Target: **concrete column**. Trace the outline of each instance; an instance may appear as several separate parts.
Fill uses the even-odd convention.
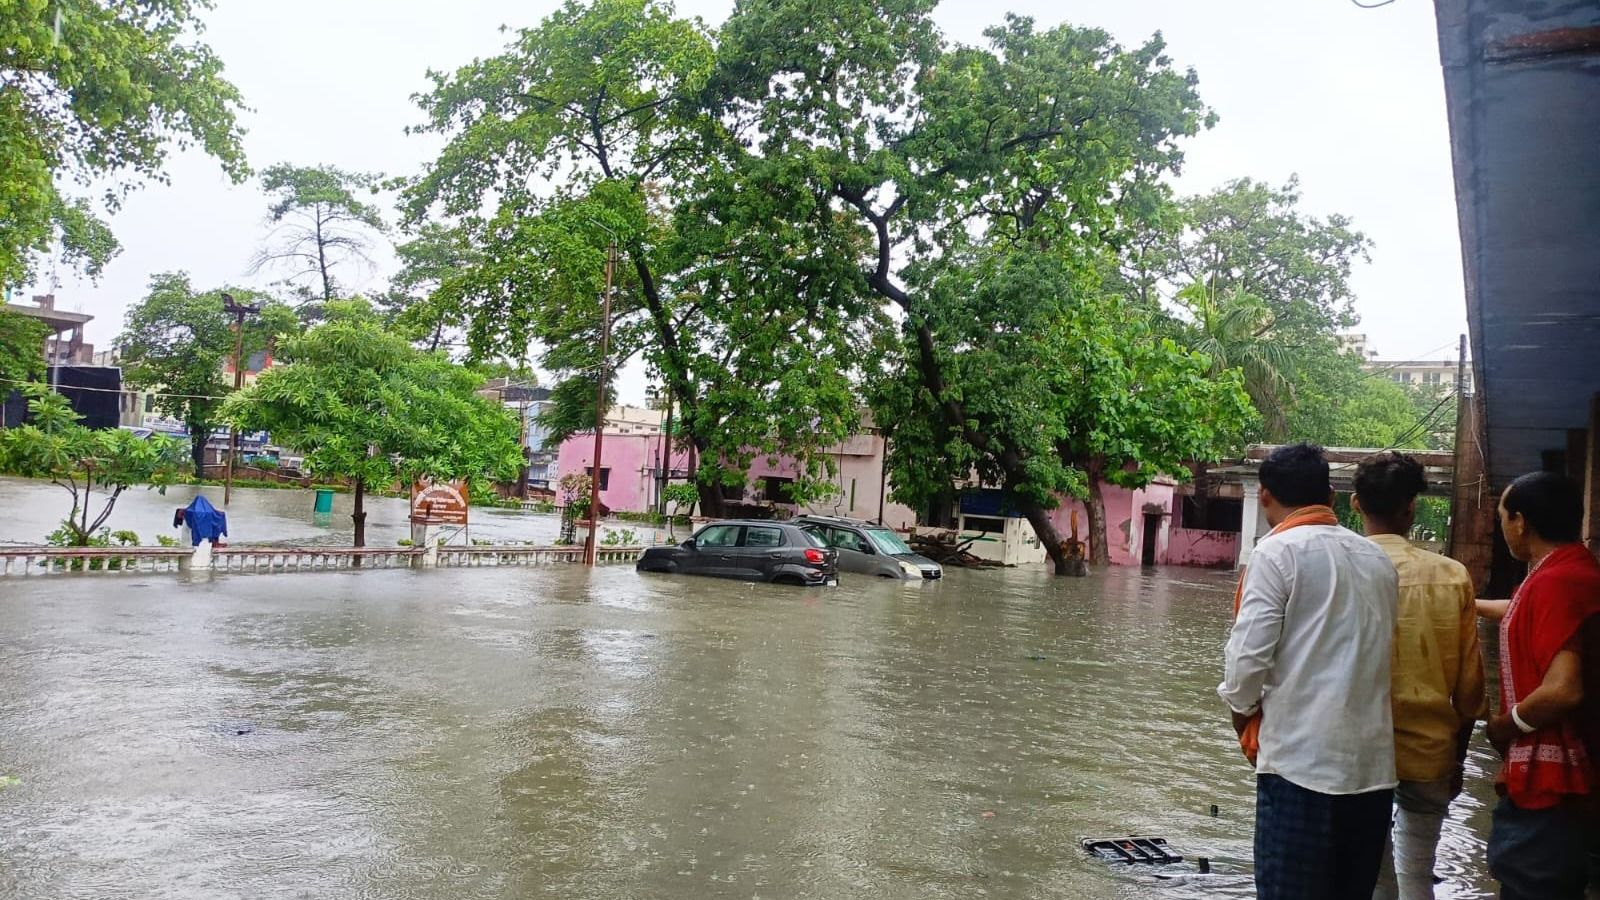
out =
[[[1237,567],[1242,568],[1246,566],[1254,548],[1258,536],[1261,517],[1259,497],[1259,482],[1252,477],[1246,477],[1242,482],[1243,496],[1243,503],[1239,550]]]
[[[437,567],[438,547],[433,535],[433,528],[426,524],[413,522],[411,526],[411,538],[413,546],[423,548],[423,553],[417,557],[413,557],[413,567],[422,568]]]

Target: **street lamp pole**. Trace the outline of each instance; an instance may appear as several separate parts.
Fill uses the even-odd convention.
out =
[[[221,295],[224,305],[224,309],[234,317],[235,344],[233,357],[234,379],[234,392],[239,391],[243,385],[242,350],[242,328],[246,315],[259,311],[259,305],[237,303],[231,294],[226,292]],[[230,505],[235,460],[239,445],[237,427],[229,423],[230,447],[227,463],[225,479],[224,509]],[[203,476],[203,471],[199,475]]]
[[[596,564],[598,543],[597,539],[600,499],[600,481],[602,473],[603,442],[604,426],[607,410],[607,373],[606,368],[609,350],[610,314],[618,252],[617,244],[614,239],[608,246],[604,286],[600,354],[600,363],[597,375],[597,398],[594,453],[591,474],[588,533],[585,545],[585,564],[591,567]]]

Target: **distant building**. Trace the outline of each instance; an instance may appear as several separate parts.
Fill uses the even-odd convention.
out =
[[[1368,336],[1364,334],[1347,333],[1338,336],[1339,347],[1342,352],[1356,355],[1365,361],[1369,361],[1376,356],[1376,351],[1371,349]]]
[[[42,349],[48,365],[93,365],[94,346],[84,342],[84,326],[94,318],[88,314],[56,310],[56,297],[52,294],[33,296],[33,305],[5,303],[3,308],[7,311],[41,321],[52,330]]]
[[[1364,370],[1373,375],[1384,377],[1404,386],[1427,387],[1448,390],[1455,389],[1458,365],[1455,359],[1429,360],[1383,360],[1373,359],[1364,365]],[[1465,370],[1463,389],[1468,394],[1473,393],[1473,375],[1470,362]]]

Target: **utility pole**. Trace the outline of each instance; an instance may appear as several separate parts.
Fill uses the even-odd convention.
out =
[[[597,563],[597,537],[600,501],[600,482],[602,471],[604,425],[607,411],[607,364],[609,349],[610,313],[618,251],[616,240],[609,243],[606,262],[601,331],[600,362],[597,374],[597,398],[594,453],[591,471],[591,484],[588,533],[585,544],[585,564],[591,567]]]
[[[237,303],[231,294],[225,292],[221,295],[225,310],[234,316],[235,345],[233,357],[234,376],[234,391],[238,392],[243,386],[242,343],[242,328],[246,315],[259,311],[259,305]],[[225,477],[224,509],[228,507],[231,501],[231,492],[235,461],[239,445],[237,427],[229,423],[230,446]],[[196,473],[203,478],[204,472]]]
[[[665,518],[666,512],[666,504],[665,489],[670,483],[672,467],[671,462],[674,442],[673,437],[673,418],[675,399],[669,378],[667,387],[664,431],[659,453],[663,457],[657,491],[657,513]]]

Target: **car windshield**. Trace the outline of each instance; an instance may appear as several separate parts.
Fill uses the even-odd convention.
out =
[[[866,529],[865,532],[881,554],[888,555],[908,555],[914,552],[896,533],[888,529],[878,528],[874,529]]]

